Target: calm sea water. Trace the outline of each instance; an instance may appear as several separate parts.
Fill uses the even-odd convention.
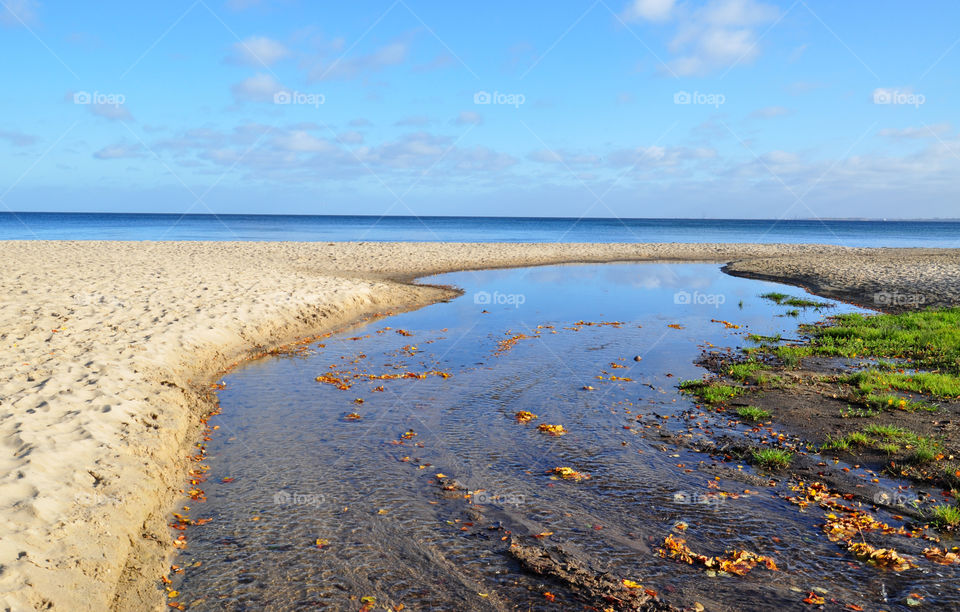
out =
[[[681,219],[585,219],[563,218],[316,216],[270,215],[196,215],[96,213],[7,213],[0,213],[0,239],[149,240],[340,241],[465,241],[486,242],[509,241],[540,242],[717,242],[820,243],[850,246],[877,246],[960,247],[960,221],[856,221]]]

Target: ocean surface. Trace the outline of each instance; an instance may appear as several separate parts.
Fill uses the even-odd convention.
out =
[[[123,213],[24,213],[0,212],[0,239],[101,240],[326,241],[459,241],[482,242],[514,241],[533,242],[715,242],[816,243],[852,246],[930,247],[960,247],[960,221],[750,220],[704,219],[609,219],[468,217],[352,216],[127,214]]]

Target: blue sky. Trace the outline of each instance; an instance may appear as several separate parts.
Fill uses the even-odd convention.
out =
[[[960,6],[957,2],[712,0],[631,0],[440,3],[409,0],[343,3],[296,0],[180,0],[140,3],[0,0],[0,40],[5,86],[0,92],[0,210],[248,213],[808,218],[813,217],[958,217],[960,160],[957,111],[960,106]]]

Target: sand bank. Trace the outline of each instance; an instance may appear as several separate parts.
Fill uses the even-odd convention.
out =
[[[158,242],[0,242],[2,254],[0,317],[0,459],[0,603],[7,609],[101,610],[111,608],[137,610],[163,606],[156,585],[172,549],[165,519],[183,485],[189,448],[197,440],[200,416],[211,407],[202,397],[215,374],[248,353],[341,326],[367,314],[414,307],[456,295],[447,289],[410,284],[414,278],[447,271],[560,263],[626,261],[694,261],[728,263],[732,274],[783,281],[868,306],[960,304],[960,250],[900,249],[853,249],[814,245],[322,243]]]

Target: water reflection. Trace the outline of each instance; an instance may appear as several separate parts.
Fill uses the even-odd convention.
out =
[[[701,412],[675,390],[679,380],[702,376],[694,361],[704,346],[739,346],[744,333],[793,335],[797,323],[814,321],[827,314],[809,310],[796,319],[776,316],[785,310],[756,297],[773,289],[798,294],[795,288],[725,276],[708,264],[615,264],[456,273],[428,279],[467,290],[460,299],[369,323],[325,340],[316,355],[301,359],[279,358],[249,364],[228,377],[209,450],[210,479],[203,485],[208,501],[190,511],[214,521],[191,531],[177,586],[193,609],[358,609],[374,597],[378,609],[402,604],[408,609],[554,609],[586,603],[562,584],[524,572],[507,553],[510,535],[541,535],[543,545],[560,544],[596,569],[643,583],[679,606],[700,602],[709,609],[759,609],[770,605],[799,606],[812,585],[823,585],[840,601],[881,600],[881,593],[921,589],[948,597],[940,575],[887,575],[854,562],[820,534],[815,513],[803,514],[765,485],[723,478],[710,457],[672,444],[670,434],[697,439],[730,425],[727,418]],[[705,578],[703,570],[659,558],[655,551],[679,521],[687,525],[684,538],[709,555],[740,547],[775,557],[782,571],[756,570],[745,577]],[[539,424],[563,425],[568,434],[554,437],[536,429]],[[590,476],[580,481],[557,477],[558,466]],[[529,411],[539,418],[518,424],[516,412]],[[841,304],[830,312],[853,310]]]

